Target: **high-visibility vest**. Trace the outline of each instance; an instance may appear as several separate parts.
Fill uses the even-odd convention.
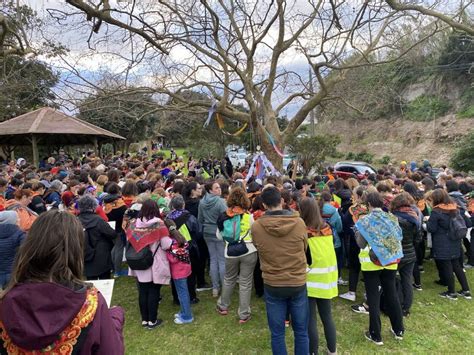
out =
[[[185,223],[183,223],[181,227],[178,230],[181,234],[186,240],[186,241],[190,241],[192,239],[189,231]]]
[[[327,299],[331,299],[338,296],[338,287],[337,283],[338,279],[338,274],[337,261],[333,241],[333,236],[330,228],[324,228],[321,232],[322,235],[308,238],[308,247],[311,253],[312,263],[308,268],[307,273],[307,289],[308,297]]]
[[[371,260],[369,255],[370,249],[367,245],[366,248],[362,249],[361,250],[359,254],[359,259],[361,266],[361,270],[364,271],[376,271],[384,269],[393,270],[397,270],[398,266],[398,264],[396,263],[385,266],[381,266],[374,264]]]
[[[248,242],[252,241],[251,230],[251,224],[250,213],[246,212],[241,215],[240,228],[240,238],[241,238],[245,235],[244,241]]]

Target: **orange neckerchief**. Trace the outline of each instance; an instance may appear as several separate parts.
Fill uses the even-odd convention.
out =
[[[332,235],[332,230],[329,225],[326,224],[322,229],[318,230],[314,229],[310,227],[307,227],[308,235],[309,238],[313,237],[317,237],[326,236]]]
[[[438,208],[443,210],[450,211],[457,210],[458,207],[457,207],[456,203],[451,203],[447,204],[439,204],[435,206],[434,207],[434,208]]]
[[[0,336],[4,343],[4,347],[8,354],[36,355],[39,354],[55,354],[68,355],[73,353],[74,347],[81,333],[82,329],[86,328],[94,319],[98,305],[98,292],[96,288],[87,289],[87,293],[85,301],[81,309],[69,326],[64,329],[58,336],[58,339],[52,344],[45,348],[37,350],[26,350],[19,347],[13,343],[6,331],[2,322],[0,320]]]
[[[118,198],[118,199],[112,202],[104,204],[104,211],[107,215],[109,213],[114,209],[116,209],[126,205],[123,199],[122,198]]]
[[[240,215],[245,213],[246,211],[246,210],[240,207],[236,206],[235,207],[229,208],[226,210],[226,214],[230,217],[232,217],[236,215]]]

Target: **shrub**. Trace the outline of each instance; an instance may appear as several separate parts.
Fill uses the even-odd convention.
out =
[[[451,107],[451,104],[447,101],[437,96],[421,95],[414,100],[410,102],[406,105],[406,114],[409,119],[415,121],[429,121],[434,119],[447,113]]]
[[[391,161],[391,157],[387,155],[384,156],[378,160],[379,163],[383,165],[386,165],[390,163]]]
[[[474,130],[471,130],[470,133],[457,143],[456,148],[451,159],[451,166],[455,169],[461,171],[467,172],[474,171]]]

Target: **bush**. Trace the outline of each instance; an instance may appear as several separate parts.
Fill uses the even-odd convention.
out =
[[[361,161],[371,164],[370,163],[374,162],[373,161],[374,155],[370,153],[366,152],[362,152],[355,155],[354,160]]]
[[[355,154],[352,152],[348,152],[346,155],[345,159],[348,160],[355,160]]]
[[[471,130],[469,134],[462,139],[457,145],[452,157],[451,158],[451,166],[455,169],[461,171],[467,172],[474,171],[474,130]]]
[[[474,117],[474,88],[470,88],[464,92],[461,96],[461,105],[460,109],[457,114],[458,119],[459,118],[470,118]]]
[[[390,163],[391,161],[391,157],[387,155],[384,156],[377,161],[382,165],[386,165]]]
[[[440,98],[436,96],[422,95],[406,105],[406,114],[409,119],[415,121],[429,121],[434,119],[447,113],[451,107],[451,104],[447,101]]]

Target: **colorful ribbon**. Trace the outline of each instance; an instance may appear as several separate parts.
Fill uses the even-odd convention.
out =
[[[223,120],[220,114],[218,113],[216,113],[216,121],[218,126],[224,134],[232,136],[237,136],[241,134],[246,128],[247,127],[247,123],[244,123],[244,124],[240,129],[233,133],[228,132],[223,128],[225,128]]]
[[[270,133],[267,131],[265,127],[264,128],[264,129],[270,142],[273,147],[275,151],[279,156],[283,158],[284,157],[284,153],[279,149]]]

